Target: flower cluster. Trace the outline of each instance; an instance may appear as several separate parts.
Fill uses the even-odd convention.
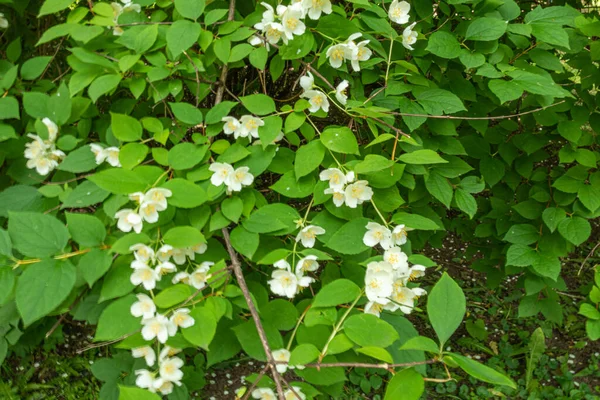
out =
[[[362,36],[361,32],[350,35],[346,41],[341,43],[335,44],[329,47],[325,55],[329,58],[330,65],[334,68],[340,68],[345,61],[349,60],[354,71],[360,71],[359,61],[366,61],[370,59],[372,52],[367,46],[370,40],[366,40],[355,43],[354,41]]]
[[[144,289],[151,291],[165,274],[177,272],[176,264],[181,265],[186,263],[188,257],[193,260],[196,254],[203,254],[207,248],[205,244],[200,244],[194,247],[181,249],[176,249],[169,245],[162,245],[156,252],[150,247],[143,244],[135,244],[129,248],[135,254],[131,266],[134,270],[130,278],[133,285],[142,285]],[[170,316],[157,312],[157,308],[152,298],[142,293],[138,293],[136,302],[131,305],[130,312],[135,317],[142,317],[142,327],[141,334],[144,340],[149,341],[157,340],[159,344],[165,344],[169,338],[175,336],[179,328],[187,328],[194,325],[195,321],[188,308],[180,308],[173,311]],[[165,346],[159,354],[158,361],[158,371],[150,371],[146,369],[136,370],[136,385],[152,392],[159,392],[164,395],[171,393],[175,384],[180,386],[183,374],[180,369],[184,364],[183,360],[173,356],[182,350]],[[183,282],[190,285],[199,290],[203,289],[210,276],[208,272],[213,263],[205,262],[196,266],[194,273],[179,272],[172,279],[173,283]],[[151,345],[132,348],[132,357],[144,359],[148,367],[153,367],[157,360],[156,353]]]
[[[408,257],[398,246],[406,243],[406,229],[404,225],[399,225],[392,231],[379,224],[371,222],[366,225],[367,230],[362,241],[368,246],[373,247],[379,244],[384,250],[383,261],[373,261],[368,264],[365,279],[365,289],[368,300],[364,312],[379,316],[382,310],[394,311],[399,310],[406,314],[410,314],[417,298],[426,294],[425,290],[417,287],[409,288],[407,283],[425,274],[425,267],[421,265],[409,266]]]
[[[324,194],[333,194],[333,202],[338,208],[345,204],[351,208],[355,208],[364,202],[372,199],[373,191],[366,180],[361,180],[354,182],[355,176],[353,170],[345,174],[338,168],[330,168],[322,171],[319,176],[321,181],[329,181],[329,188],[325,189]]]
[[[136,192],[129,195],[129,199],[136,202],[138,206],[135,210],[127,208],[119,210],[115,215],[115,218],[118,218],[117,227],[124,232],[129,232],[133,229],[136,233],[140,233],[143,227],[143,221],[150,223],[157,223],[159,216],[157,212],[167,210],[167,198],[173,196],[170,190],[162,188],[151,188],[147,193]]]
[[[267,3],[261,3],[267,10],[263,12],[261,22],[254,25],[255,29],[260,30],[267,41],[267,45],[271,44],[276,45],[281,39],[285,45],[296,36],[301,35],[305,32],[306,26],[302,20],[307,16],[311,19],[315,20],[319,19],[322,13],[329,14],[332,12],[332,6],[330,0],[296,0],[288,6],[280,5],[275,9]]]
[[[90,149],[94,155],[96,164],[99,165],[106,161],[113,167],[121,167],[121,164],[119,160],[119,153],[120,151],[118,147],[109,147],[105,148],[97,143],[90,144]]]
[[[134,271],[130,279],[133,285],[142,285],[147,290],[153,290],[156,286],[156,282],[161,280],[162,276],[169,273],[177,272],[177,265],[182,265],[186,263],[188,258],[193,261],[196,254],[203,254],[207,248],[206,244],[202,243],[193,247],[178,249],[166,244],[161,246],[156,252],[151,248],[143,244],[135,244],[129,248],[134,254],[135,259],[131,262],[131,267]],[[208,272],[213,264],[212,262],[204,262],[199,265],[195,271],[190,274],[186,272],[178,272],[173,279],[173,283],[177,283],[181,282],[189,285],[199,290],[206,286],[206,282],[210,277]]]
[[[221,186],[222,184],[226,185],[228,193],[241,191],[243,186],[247,186],[251,185],[254,179],[253,175],[249,171],[249,167],[240,167],[234,170],[234,168],[229,163],[221,163],[215,162],[210,165],[209,170],[213,172],[211,179],[211,183],[215,186]]]
[[[115,36],[119,36],[123,34],[124,30],[118,26],[118,20],[121,15],[125,12],[134,11],[140,14],[141,10],[141,6],[132,2],[132,0],[120,0],[123,5],[122,5],[117,2],[112,2],[111,6],[113,10],[113,23],[116,25],[113,29],[113,33]]]
[[[47,175],[59,165],[59,161],[63,159],[66,155],[61,151],[56,149],[55,143],[58,133],[58,126],[48,118],[44,118],[42,121],[48,131],[48,139],[44,140],[37,135],[33,134],[26,135],[33,140],[25,145],[24,157],[28,160],[26,164],[27,168],[32,169],[36,169],[36,172],[41,175]]]
[[[235,139],[241,138],[249,138],[250,142],[254,138],[259,139],[258,128],[264,125],[264,121],[260,118],[250,115],[244,115],[239,120],[234,117],[228,116],[222,118],[222,122],[225,122],[223,129],[225,134],[229,135],[233,134]]]
[[[411,6],[408,2],[404,1],[393,0],[388,10],[388,15],[391,20],[396,23],[400,24],[404,24],[408,22],[410,17],[409,14]],[[402,37],[402,43],[404,47],[408,49],[413,50],[412,46],[417,40],[418,34],[412,30],[416,24],[416,22],[414,22],[404,29]]]

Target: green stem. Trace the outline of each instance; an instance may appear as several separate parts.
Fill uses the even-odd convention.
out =
[[[362,296],[363,294],[362,289],[360,293],[350,306],[341,318],[339,322],[335,325],[333,330],[324,347],[323,348],[319,357],[319,364],[325,356],[327,352],[329,346],[331,342],[336,335],[341,329],[343,323]]]
[[[371,203],[379,216],[383,222],[386,227],[388,227],[389,224],[388,223],[383,216],[371,198]]]
[[[293,341],[300,324],[303,320],[307,313],[311,307],[310,304],[304,311],[301,315],[297,322],[295,327],[291,335],[286,348],[289,351],[291,347]]]

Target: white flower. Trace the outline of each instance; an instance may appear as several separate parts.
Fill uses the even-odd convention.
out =
[[[121,164],[119,160],[119,152],[120,152],[119,148],[115,147],[109,147],[104,150],[106,154],[106,160],[111,166],[116,167],[121,167]]]
[[[300,20],[304,17],[304,13],[300,3],[295,3],[287,7],[279,6],[276,8],[281,19],[281,24],[283,28],[284,35],[283,39],[286,44],[288,40],[292,40],[294,35],[302,35],[305,31],[305,24]]]
[[[153,249],[143,244],[139,243],[129,247],[129,250],[134,252],[134,256],[136,260],[146,263],[150,261],[150,262],[154,262],[155,254]]]
[[[296,265],[296,273],[313,272],[318,270],[319,266],[318,262],[317,261],[317,256],[311,255],[309,255],[305,257],[301,259],[300,259]]]
[[[254,25],[254,28],[258,30],[264,31],[266,29],[266,25],[274,22],[275,20],[275,12],[272,6],[269,4],[265,2],[261,2],[261,6],[262,4],[266,9],[267,10],[263,12],[261,22]]]
[[[225,163],[221,163],[215,162],[210,165],[209,168],[210,171],[214,172],[211,178],[211,183],[215,186],[219,186],[226,182],[227,179],[234,171],[233,167],[229,164]]]
[[[52,121],[48,118],[44,118],[43,117],[42,122],[46,127],[48,131],[48,133],[49,141],[54,142],[55,142],[57,137],[58,131],[58,126]]]
[[[301,289],[299,288],[304,288],[309,287],[311,283],[315,282],[315,279],[311,277],[305,276],[303,275],[303,271],[298,269],[296,271],[296,278],[298,285],[298,293]]]
[[[148,366],[153,366],[156,360],[156,354],[154,350],[149,346],[142,346],[144,347],[133,348],[132,351],[132,356],[135,358],[144,358]]]
[[[176,265],[168,261],[166,261],[158,263],[155,269],[156,273],[160,276],[177,271]]]
[[[368,185],[368,181],[361,180],[348,185],[345,190],[346,201],[346,205],[351,208],[356,208],[358,204],[362,204],[365,201],[371,200],[373,193],[372,189]]]
[[[169,320],[178,327],[185,328],[190,327],[194,325],[195,321],[190,315],[189,317],[190,310],[186,308],[180,308],[182,309],[175,310],[173,314]]]
[[[146,264],[142,262],[136,260],[132,262],[131,266],[134,270],[130,278],[131,283],[136,286],[142,284],[146,290],[153,290],[156,286],[156,281],[160,281],[161,276],[158,272],[151,268]]]
[[[370,302],[367,302],[364,308],[364,312],[370,314],[374,315],[378,317],[380,316],[381,312],[383,309],[384,305],[381,304],[373,301],[368,301]]]
[[[389,300],[386,299],[392,294],[394,286],[393,283],[393,276],[391,272],[382,270],[383,271],[371,272],[367,272],[365,279],[365,292],[368,299],[381,304],[386,304]]]
[[[303,89],[304,91],[308,91],[312,89],[314,85],[314,78],[311,72],[307,70],[307,74],[301,77],[300,80],[300,85]]]
[[[306,400],[306,395],[302,392],[300,388],[295,386],[292,386],[294,390],[289,389],[284,392],[284,396],[285,400]]]
[[[301,230],[298,234],[296,238],[296,242],[301,241],[303,246],[307,248],[312,248],[314,245],[316,236],[323,234],[327,231],[321,227],[313,225],[308,225]]]
[[[327,113],[329,109],[329,101],[326,95],[322,92],[318,90],[309,90],[302,93],[301,97],[307,98],[310,104],[309,111],[312,113],[318,112],[320,108]]]
[[[341,67],[345,59],[352,58],[351,50],[347,44],[338,44],[329,47],[325,55],[329,58],[330,65],[336,69]]]
[[[310,19],[316,20],[320,18],[321,13],[330,14],[332,11],[332,6],[330,0],[302,0],[302,6],[308,11],[307,13]]]
[[[58,166],[58,162],[55,160],[41,156],[40,157],[33,159],[28,160],[26,164],[27,168],[31,169],[35,168],[37,173],[40,175],[47,175]]]
[[[412,46],[417,40],[418,35],[417,32],[413,31],[412,28],[416,25],[416,21],[404,29],[402,37],[402,43],[405,48],[412,50],[414,50]]]
[[[394,22],[399,24],[403,24],[408,22],[410,17],[409,12],[411,7],[408,2],[404,1],[393,0],[389,7],[388,14],[389,18]]]
[[[190,275],[189,282],[190,285],[199,290],[203,289],[206,285],[207,280],[212,276],[208,272],[214,263],[212,262],[204,262]]]
[[[394,290],[391,296],[391,303],[386,308],[393,312],[399,308],[402,312],[409,315],[414,307],[414,300],[416,296],[414,292],[410,289],[406,287],[402,286],[395,285]]]
[[[133,229],[136,233],[140,233],[143,226],[142,217],[135,212],[134,210],[130,209],[122,209],[115,214],[115,218],[118,218],[117,226],[121,231],[125,232],[129,232]]]
[[[265,25],[264,34],[268,44],[273,44],[273,45],[277,44],[282,37],[284,37],[284,31],[283,26],[279,23],[274,22]],[[267,50],[269,47],[267,45]]]
[[[351,61],[351,65],[354,71],[360,71],[360,66],[359,61],[367,61],[372,56],[372,51],[365,46],[369,43],[369,40],[365,40],[355,44],[353,41],[349,41],[348,46],[350,54],[349,58]]]
[[[95,161],[97,165],[98,165],[102,164],[105,160],[107,156],[106,152],[104,151],[104,147],[98,144],[94,143],[93,143],[89,145],[91,150],[95,157]]]
[[[283,374],[287,371],[288,367],[288,363],[290,359],[291,353],[286,349],[281,348],[283,349],[276,350],[272,352],[272,354],[274,361],[278,362],[284,362],[287,364],[280,364],[278,363],[276,366],[277,371],[281,374]]]
[[[282,259],[276,261],[273,265],[275,268],[289,270],[287,271],[291,271],[291,265],[286,260]]]
[[[403,270],[408,269],[408,256],[398,247],[392,247],[385,250],[383,257],[384,261],[385,261],[392,265],[394,269],[398,269]]]
[[[254,177],[249,171],[249,167],[238,167],[233,173],[229,174],[225,183],[230,191],[241,191],[243,186],[248,186],[252,184]]]
[[[179,369],[184,365],[184,361],[177,357],[167,358],[160,361],[160,367],[159,369],[160,377],[166,381],[172,382],[180,385],[180,382],[183,377],[183,372]]]
[[[222,122],[226,122],[225,123],[223,127],[224,133],[228,135],[232,134],[237,133],[236,138],[237,136],[238,138],[241,127],[240,121],[233,117],[227,116],[222,118]]]
[[[255,399],[264,400],[276,400],[277,398],[275,394],[272,389],[268,388],[257,388],[259,389],[255,389],[252,393],[252,397]]]
[[[340,169],[336,168],[329,168],[322,171],[319,175],[320,181],[329,181],[329,187],[332,189],[343,190],[347,182],[346,176]]]
[[[164,344],[170,336],[175,336],[177,329],[176,325],[171,322],[164,315],[158,314],[155,317],[147,319],[142,320],[143,327],[141,333],[144,340],[149,341],[157,338],[159,342]]]
[[[372,261],[374,262],[369,262],[367,266],[367,274],[379,272],[385,272],[391,275],[392,277],[394,274],[394,269],[392,265],[384,261]]]
[[[189,248],[190,253],[189,257],[192,258],[194,258],[194,254],[203,254],[206,252],[207,248],[207,244],[205,243],[200,243],[196,245]]]
[[[134,11],[138,13],[141,11],[141,6],[138,4],[133,3],[132,0],[122,0],[120,1],[124,4],[123,11],[124,12],[130,11]]]
[[[136,384],[138,387],[146,389],[152,392],[156,391],[155,387],[155,383],[156,379],[154,374],[147,370],[144,369],[140,370],[136,370],[134,375],[137,375]]]
[[[8,28],[9,24],[7,19],[5,17],[3,13],[0,13],[0,29],[4,29]]]
[[[291,298],[295,296],[298,290],[298,281],[296,275],[288,270],[275,270],[272,274],[272,279],[268,281],[271,290],[274,294]]]
[[[161,378],[156,381],[155,384],[156,389],[163,395],[167,395],[172,393],[174,388],[173,382],[169,381],[167,381]]]
[[[248,43],[253,46],[256,47],[263,45],[263,40],[257,35],[253,35],[248,39]]]
[[[390,230],[384,226],[374,222],[369,222],[366,226],[367,231],[363,237],[363,243],[370,247],[374,247],[379,243],[383,249],[389,249],[392,245],[392,238]]]
[[[392,234],[392,239],[395,245],[402,245],[406,243],[407,241],[407,231],[412,230],[410,229],[405,227],[405,225],[398,225],[393,229]]]
[[[145,194],[142,192],[137,191],[139,192],[130,193],[128,196],[128,198],[132,201],[137,202],[135,203],[141,204],[143,201]]]
[[[169,261],[172,255],[174,250],[172,246],[166,244],[161,246],[158,250],[156,254],[156,258],[160,261],[162,262]]]
[[[417,265],[416,265],[411,266],[408,271],[408,275],[407,279],[408,281],[412,281],[425,275],[426,267],[422,265]]]
[[[344,80],[338,84],[336,88],[335,93],[336,98],[342,105],[346,105],[347,101],[347,97],[346,90],[348,88],[349,84],[347,80]]]
[[[161,361],[166,358],[172,357],[182,351],[182,349],[174,348],[167,345],[165,346],[164,346],[159,355],[159,361]]]
[[[31,160],[36,159],[43,156],[46,150],[50,148],[38,135],[31,134],[27,134],[33,141],[25,144],[24,157]]]
[[[187,272],[179,272],[173,277],[172,282],[173,284],[177,284],[177,283],[181,282],[185,284],[189,284],[190,276]]]
[[[177,265],[181,265],[186,264],[188,251],[185,249],[179,249],[175,248],[174,250],[173,248],[173,255],[172,253],[173,260]]]
[[[143,202],[153,204],[155,205],[158,211],[165,211],[168,205],[167,202],[167,198],[171,197],[172,193],[170,190],[162,188],[151,188],[144,196]]]
[[[332,200],[336,207],[340,207],[344,204],[345,200],[345,194],[344,190],[338,189],[328,188],[324,190],[325,195],[326,194],[331,194],[333,195]]]
[[[140,207],[139,212],[143,220],[144,220],[149,223],[153,223],[157,222],[159,217],[157,208],[155,204],[153,203],[142,203]]]
[[[354,171],[350,171],[346,173],[346,179],[347,183],[351,183],[354,182],[355,178],[355,174]]]
[[[152,318],[156,311],[156,307],[152,299],[148,296],[144,294],[137,294],[136,296],[138,300],[137,302],[133,303],[130,309],[131,314],[135,317]]]
[[[241,130],[241,135],[239,136],[246,137],[251,136],[254,138],[259,138],[258,128],[265,125],[264,121],[260,118],[249,115],[245,115],[240,118]],[[234,135],[234,137],[238,137]]]

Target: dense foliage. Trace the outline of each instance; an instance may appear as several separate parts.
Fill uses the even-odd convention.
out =
[[[472,268],[486,274],[488,287],[495,287],[509,276],[518,275],[521,292],[519,318],[540,316],[558,325],[563,324],[561,259],[590,238],[593,219],[600,215],[598,72],[600,23],[594,10],[576,2],[552,2],[552,7],[510,0],[385,1],[377,0],[295,0],[256,2],[252,0],[121,0],[117,2],[82,0],[0,0],[0,49],[5,59],[0,62],[0,303],[0,363],[15,350],[41,342],[64,314],[96,326],[96,346],[111,345],[114,357],[93,367],[102,382],[101,399],[185,398],[202,388],[204,371],[243,352],[268,366],[236,394],[241,398],[279,399],[340,397],[349,368],[364,366],[392,371],[384,398],[418,399],[425,390],[427,364],[442,365],[449,382],[459,369],[510,397],[517,385],[499,369],[446,349],[445,344],[460,326],[468,307],[464,292],[446,270],[421,253],[427,245],[437,246],[450,231],[468,242]],[[589,340],[600,339],[600,272],[583,265],[590,298],[580,308]],[[539,329],[532,335],[527,372],[540,357],[544,336]],[[414,329],[415,315],[426,319],[434,331]]]

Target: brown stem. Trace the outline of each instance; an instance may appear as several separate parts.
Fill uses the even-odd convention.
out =
[[[46,334],[45,337],[46,339],[50,337],[58,327],[64,320],[66,317],[79,302],[87,291],[87,289],[84,289],[79,295],[69,308],[69,310],[63,314],[61,316]]]
[[[226,63],[222,69],[219,81],[221,83],[217,89],[215,100],[215,105],[219,104],[222,100],[225,89],[226,82],[228,71],[228,67]],[[235,13],[235,8],[236,0],[230,0],[229,6],[228,17],[228,21],[233,21]]]
[[[280,375],[276,368],[276,364],[263,327],[259,316],[247,286],[237,254],[231,245],[230,236],[227,228],[223,228],[222,232],[226,247],[230,257],[233,270],[241,290],[245,299],[258,332],[261,343],[263,348],[277,388],[277,392],[280,400],[284,400],[282,384]]]
[[[408,138],[412,137],[408,134],[407,134],[400,129],[395,127],[388,123],[378,118],[374,117],[368,117],[383,125],[391,129],[398,134],[400,134]]]

